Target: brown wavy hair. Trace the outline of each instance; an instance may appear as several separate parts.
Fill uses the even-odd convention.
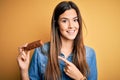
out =
[[[83,40],[82,25],[82,18],[79,10],[75,3],[74,3],[71,1],[63,1],[59,3],[54,10],[51,23],[51,34],[50,49],[50,54],[48,54],[48,62],[46,68],[45,76],[45,80],[60,80],[61,78],[61,73],[58,60],[58,55],[60,54],[61,46],[60,32],[58,26],[59,28],[58,22],[59,16],[67,10],[72,9],[74,9],[76,12],[78,17],[79,29],[78,33],[75,39],[74,38],[73,52],[72,50],[73,56],[73,61],[72,59],[73,64],[77,67],[84,76],[88,76],[87,75],[89,72],[89,68],[86,61],[86,54],[84,45]]]

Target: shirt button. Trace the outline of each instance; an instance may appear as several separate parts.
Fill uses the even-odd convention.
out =
[[[42,64],[43,67],[45,67],[45,64]]]

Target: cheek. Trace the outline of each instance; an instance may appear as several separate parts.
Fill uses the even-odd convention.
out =
[[[75,29],[76,27],[76,30],[79,30],[79,25],[76,25]]]
[[[79,29],[79,24],[77,27],[78,31]]]
[[[67,25],[60,24],[59,27],[60,31],[65,31],[67,29]]]
[[[76,28],[80,29],[79,28],[79,23],[77,23],[75,24]]]
[[[59,29],[61,34],[62,33],[67,29],[61,27]]]

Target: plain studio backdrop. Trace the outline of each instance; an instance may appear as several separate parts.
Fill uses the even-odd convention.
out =
[[[18,47],[26,43],[26,42],[30,42],[41,39],[44,43],[50,40],[50,36],[51,18],[54,7],[62,0],[0,0],[0,80],[20,80],[20,76],[19,69],[17,63],[16,58],[18,54]],[[85,45],[91,46],[91,47],[95,49],[97,59],[98,75],[98,80],[120,80],[120,29],[120,0],[74,0],[74,1],[78,6],[81,12],[84,21],[87,28],[87,31],[84,26],[84,37]],[[31,53],[31,57],[33,55],[32,54],[33,50]]]

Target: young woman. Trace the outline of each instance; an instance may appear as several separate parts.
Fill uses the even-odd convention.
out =
[[[22,79],[23,80],[97,80],[97,76],[96,59],[95,53],[93,49],[84,45],[83,41],[82,24],[82,20],[80,12],[76,4],[71,1],[63,1],[57,5],[53,13],[51,25],[51,38],[50,42],[46,43],[41,47],[35,49],[34,54],[33,54],[30,66],[29,65],[30,60],[29,56],[29,52],[25,52],[21,47],[19,50],[20,54],[19,54],[18,58],[17,58],[21,73]]]

